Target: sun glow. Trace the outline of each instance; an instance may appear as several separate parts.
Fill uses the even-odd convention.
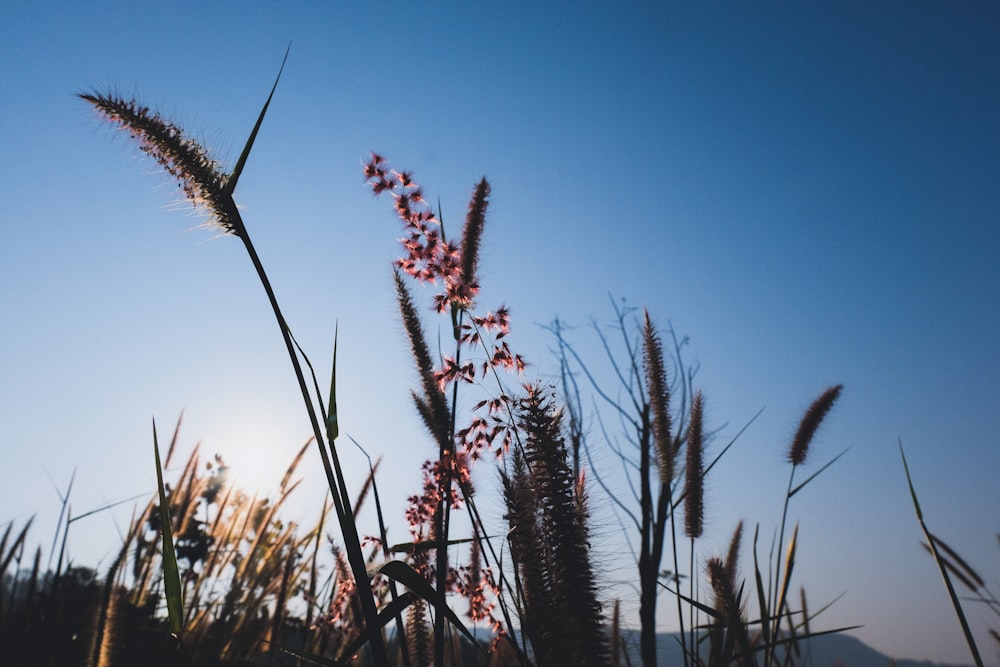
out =
[[[272,425],[255,423],[251,426],[233,429],[223,437],[205,441],[204,449],[206,460],[217,454],[226,467],[227,480],[248,494],[271,495],[278,493],[283,478],[302,447],[302,441],[294,442]],[[290,484],[302,477],[302,470],[293,473]]]

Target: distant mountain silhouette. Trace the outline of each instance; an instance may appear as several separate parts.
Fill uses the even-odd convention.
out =
[[[808,655],[805,655],[806,647],[802,646],[803,654],[795,663],[801,667],[808,665],[812,667],[887,667],[892,663],[897,667],[969,667],[969,665],[941,663],[892,658],[873,649],[855,637],[844,634],[832,634],[812,638],[808,643]],[[658,664],[670,667],[683,664],[681,647],[679,637],[676,633],[661,633],[657,635]],[[639,631],[624,631],[623,635],[630,649],[630,658],[634,667],[642,665],[639,655]]]

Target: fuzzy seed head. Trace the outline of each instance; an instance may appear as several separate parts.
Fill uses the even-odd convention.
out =
[[[703,400],[702,393],[698,391],[693,398],[688,426],[686,473],[685,514],[685,531],[688,537],[697,538],[701,536],[703,529],[704,508],[703,503],[703,467]]]
[[[484,177],[476,186],[470,203],[462,236],[461,257],[461,268],[458,284],[463,287],[456,296],[461,299],[467,299],[465,306],[471,305],[471,299],[478,291],[478,282],[476,274],[481,236],[484,227],[486,211],[489,203],[488,199],[491,190],[488,182]]]
[[[168,173],[176,179],[187,200],[209,215],[209,222],[226,234],[243,236],[243,225],[231,196],[224,188],[229,177],[221,168],[220,163],[210,158],[206,149],[197,142],[185,136],[181,129],[133,99],[124,99],[114,95],[80,94],[80,98],[90,103],[104,119],[124,129],[143,152],[150,156]]]
[[[668,485],[673,481],[674,467],[674,450],[669,404],[670,399],[662,348],[662,343],[647,311],[646,310],[643,332],[644,366],[651,410],[653,438],[656,448],[659,477],[662,484]]]
[[[835,385],[824,391],[811,405],[807,410],[801,421],[791,446],[788,457],[790,462],[795,466],[802,464],[805,460],[811,441],[822,421],[842,392],[843,385]]]

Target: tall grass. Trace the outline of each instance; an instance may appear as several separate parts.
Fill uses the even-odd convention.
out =
[[[752,581],[737,580],[742,523],[737,528],[727,555],[696,562],[695,543],[701,537],[704,520],[704,480],[743,431],[718,450],[706,465],[706,448],[714,433],[704,425],[704,392],[695,386],[697,368],[688,365],[682,352],[686,343],[669,330],[666,337],[656,328],[648,311],[637,317],[633,309],[613,302],[616,344],[603,328],[593,325],[618,386],[605,386],[590,360],[582,358],[569,338],[567,325],[558,320],[548,327],[555,338],[563,388],[576,445],[592,466],[596,449],[605,450],[621,462],[632,497],[614,490],[606,470],[594,469],[596,481],[635,536],[633,543],[639,600],[639,654],[644,667],[657,665],[658,600],[665,591],[675,602],[680,644],[686,665],[715,664],[791,664],[791,649],[818,632],[804,631],[810,622],[805,609],[793,609],[789,600],[797,547],[798,526],[786,545],[785,530],[790,500],[845,452],[838,454],[796,486],[795,473],[805,461],[813,436],[843,390],[839,384],[824,391],[804,414],[787,453],[791,467],[779,529],[766,566],[757,559],[757,525],[754,538]],[[584,426],[583,394],[591,391],[598,407],[591,412],[596,428]],[[682,572],[679,545],[688,539],[686,571]],[[698,583],[705,580],[712,600],[700,600]],[[751,599],[757,602],[756,614],[748,617],[746,610]],[[609,427],[616,422],[622,430]]]
[[[958,579],[984,602],[990,610],[1000,616],[1000,605],[986,587],[981,577],[956,553],[948,545],[931,533],[925,521],[903,449],[901,441],[899,448],[908,487],[916,516],[926,541],[922,544],[933,558],[943,581],[974,663],[980,667],[984,664],[964,611],[963,606],[952,582],[952,576]],[[996,631],[991,629],[991,635],[1000,643],[1000,636]]]
[[[113,94],[92,93],[79,95],[106,119],[127,132],[143,152],[151,156],[172,176],[176,178],[189,201],[206,212],[209,222],[224,234],[235,236],[241,240],[269,301],[298,383],[331,494],[355,580],[367,582],[369,578],[357,528],[350,510],[350,499],[335,443],[329,426],[334,422],[324,409],[325,402],[315,381],[310,385],[303,368],[303,362],[312,368],[294,341],[290,328],[283,315],[272,287],[233,197],[237,182],[277,86],[276,80],[234,170],[227,175],[200,144],[189,138],[176,126],[134,100],[123,99]],[[359,588],[360,603],[369,628],[378,627],[378,616],[374,598],[367,585]],[[380,634],[373,632],[370,638],[376,664],[382,667],[389,663]],[[335,406],[335,398],[331,396],[328,403]]]
[[[492,190],[485,177],[474,182],[462,230],[451,236],[412,173],[393,169],[386,158],[373,152],[362,168],[372,193],[388,197],[403,227],[402,254],[393,263],[392,285],[416,380],[411,399],[429,443],[417,490],[405,506],[406,536],[390,535],[378,492],[377,463],[354,497],[342,472],[337,399],[336,340],[329,392],[322,392],[313,365],[292,334],[233,195],[278,84],[277,77],[236,163],[229,172],[180,128],[136,100],[96,91],[79,96],[161,166],[216,230],[242,242],[268,300],[302,397],[312,435],[290,463],[273,497],[249,495],[233,483],[222,458],[204,459],[196,446],[183,462],[178,454],[180,420],[163,457],[154,431],[158,492],[136,511],[116,559],[100,574],[58,565],[53,576],[43,573],[40,550],[26,552],[29,524],[8,523],[0,541],[0,649],[18,665],[214,664],[435,665],[630,665],[621,629],[629,624],[617,599],[606,616],[606,590],[593,564],[588,510],[596,494],[616,507],[637,544],[634,585],[639,592],[639,658],[645,667],[656,665],[657,602],[664,594],[672,598],[685,665],[807,665],[807,639],[833,630],[817,630],[802,588],[795,608],[793,582],[799,539],[798,524],[785,539],[791,499],[843,454],[797,483],[814,437],[842,392],[840,384],[823,391],[803,416],[787,453],[790,470],[782,514],[765,564],[758,556],[759,522],[753,532],[752,567],[740,562],[745,523],[738,523],[726,554],[696,559],[705,521],[705,479],[740,435],[718,448],[706,418],[706,398],[683,354],[685,341],[656,326],[651,314],[615,305],[614,337],[595,326],[618,386],[608,387],[571,343],[562,322],[553,323],[562,393],[522,381],[526,361],[510,347],[511,309],[480,310],[478,269]],[[303,526],[282,516],[309,448],[318,452],[330,494],[322,503],[318,521]],[[993,609],[998,606],[975,573],[938,538],[926,533],[943,573],[951,572]],[[503,499],[504,525],[489,525],[472,474],[483,462],[491,463]],[[603,446],[630,472],[634,498],[615,493],[592,455]],[[376,503],[378,527],[364,530],[358,525],[359,505],[370,496]],[[72,632],[82,638],[68,649],[55,640],[39,650],[38,641]],[[489,629],[489,641],[477,642],[465,625],[469,621]],[[429,304],[419,304],[416,287],[434,290]],[[584,394],[593,394],[601,408],[584,412]],[[324,532],[330,514],[340,529],[335,539]]]
[[[326,402],[321,394],[308,359],[296,343],[232,195],[277,85],[277,79],[234,169],[227,174],[200,144],[186,137],[183,131],[137,101],[99,92],[80,95],[105,118],[122,129],[178,182],[187,199],[206,213],[210,225],[242,241],[267,296],[295,373],[327,478],[354,582],[353,600],[364,618],[361,633],[377,665],[389,664],[381,629],[388,619],[379,617],[379,605],[372,591],[372,576],[379,572],[400,580],[430,603],[433,614],[434,664],[444,664],[451,624],[464,629],[444,603],[446,590],[470,590],[473,619],[488,620],[494,629],[502,627],[483,591],[498,589],[490,567],[470,567],[464,580],[449,561],[451,512],[467,504],[477,536],[477,560],[485,557],[482,547],[487,546],[495,564],[498,559],[473,503],[469,465],[495,446],[499,452],[509,447],[513,424],[497,416],[508,399],[501,388],[498,404],[489,403],[492,426],[480,416],[458,432],[458,384],[474,378],[473,364],[462,360],[462,347],[487,350],[489,356],[482,366],[481,375],[498,378],[497,369],[523,370],[523,361],[501,339],[508,329],[506,309],[477,316],[472,310],[478,289],[476,266],[490,188],[485,178],[475,186],[460,244],[447,241],[441,224],[429,210],[409,175],[389,170],[382,159],[374,155],[366,173],[376,193],[391,191],[398,214],[410,228],[406,257],[396,263],[400,271],[421,282],[442,282],[445,290],[435,298],[436,311],[449,314],[456,353],[435,363],[428,350],[415,306],[399,272],[395,275],[401,315],[420,374],[421,390],[413,393],[415,404],[439,450],[425,467],[425,489],[407,510],[412,535],[410,564],[371,568],[364,554],[335,443],[338,432],[334,381]],[[199,638],[186,624],[192,613],[190,601],[181,611],[182,587],[172,585],[191,516],[182,505],[178,518],[167,518],[166,499],[161,479],[162,570],[171,626],[182,643]],[[283,581],[282,598],[294,568],[289,564],[271,581]],[[425,588],[414,578],[423,575],[437,586]],[[420,621],[419,604],[411,614],[411,625]],[[177,550],[168,527],[176,521]],[[433,551],[433,561],[423,557]]]

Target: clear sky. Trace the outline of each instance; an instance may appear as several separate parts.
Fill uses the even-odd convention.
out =
[[[342,428],[385,459],[381,480],[401,538],[403,498],[420,486],[419,465],[432,451],[407,398],[414,377],[393,301],[389,263],[398,254],[391,202],[374,199],[362,184],[361,161],[374,149],[411,171],[453,224],[461,220],[474,182],[485,174],[494,187],[480,270],[483,307],[511,306],[513,346],[530,360],[529,378],[549,381],[556,370],[542,325],[557,316],[575,324],[610,320],[609,293],[650,309],[658,323],[689,336],[718,446],[762,407],[766,411],[709,477],[703,558],[722,552],[738,519],[775,531],[788,472],[784,455],[802,410],[829,384],[844,383],[845,392],[810,451],[810,471],[849,446],[850,452],[793,501],[791,518],[801,521],[798,577],[814,608],[845,594],[816,624],[865,626],[855,634],[893,656],[970,662],[937,572],[922,549],[896,446],[903,439],[929,524],[997,585],[1000,454],[997,255],[1000,247],[1000,8],[971,2],[705,3],[434,3],[428,6],[359,3],[73,3],[0,1],[0,312],[0,526],[37,514],[34,538],[47,547],[59,508],[58,492],[78,468],[72,503],[75,514],[154,489],[149,420],[154,415],[165,432],[185,409],[184,444],[224,453],[252,484],[273,484],[310,431],[276,327],[239,241],[190,228],[199,221],[175,201],[175,186],[73,95],[96,88],[138,96],[199,138],[231,166],[254,122],[289,42],[292,54],[236,196],[296,336],[320,368],[327,368],[338,320]],[[74,523],[70,548],[77,562],[106,564],[131,510],[126,506]],[[614,517],[597,511],[596,544],[608,580],[625,577]],[[304,515],[318,508],[323,476],[313,465],[298,496]],[[996,663],[983,609],[969,612],[988,662]],[[593,341],[583,325],[573,334],[588,349]],[[496,477],[484,472],[479,486],[487,492]]]

